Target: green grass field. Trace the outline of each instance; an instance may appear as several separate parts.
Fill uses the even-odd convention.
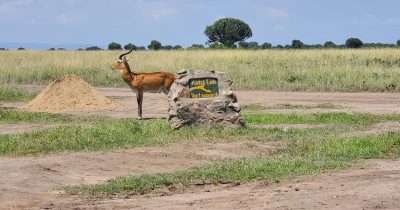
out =
[[[288,114],[244,114],[244,118],[248,122],[248,126],[244,128],[227,128],[223,127],[203,128],[191,128],[187,127],[177,130],[171,130],[165,120],[154,120],[142,121],[130,119],[115,119],[104,117],[76,116],[62,114],[32,113],[0,109],[0,123],[35,123],[39,124],[54,123],[60,123],[59,127],[19,134],[0,135],[0,156],[7,156],[11,157],[63,153],[82,151],[106,151],[146,146],[164,146],[172,143],[193,140],[215,143],[220,142],[257,141],[262,143],[279,142],[286,146],[266,156],[254,158],[228,159],[215,161],[207,165],[197,166],[188,170],[154,174],[147,174],[116,178],[103,184],[68,187],[67,192],[74,194],[97,196],[102,194],[111,195],[127,193],[146,193],[158,188],[164,188],[176,183],[188,186],[198,183],[207,183],[216,184],[222,182],[242,183],[260,180],[274,182],[299,176],[315,174],[345,168],[363,159],[376,158],[400,158],[400,133],[393,133],[356,137],[346,137],[340,134],[350,132],[368,130],[377,123],[399,121],[400,115],[347,114],[343,113],[327,113],[306,115]],[[279,124],[314,124],[323,125],[318,127],[285,129],[280,128]],[[262,127],[267,124],[271,127]]]
[[[182,69],[213,69],[226,72],[231,76],[236,89],[294,91],[334,91],[353,92],[360,91],[383,92],[394,92],[400,90],[400,49],[322,49],[318,50],[192,50],[170,51],[138,51],[129,55],[132,70],[138,72],[166,71],[175,73]],[[98,51],[94,52],[78,51],[0,51],[0,84],[47,84],[55,79],[67,74],[75,74],[95,86],[126,87],[121,80],[119,72],[114,72],[110,70],[109,66],[116,61],[121,51]]]

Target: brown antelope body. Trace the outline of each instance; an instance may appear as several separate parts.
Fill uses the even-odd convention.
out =
[[[121,54],[118,61],[110,66],[112,70],[120,69],[122,78],[127,85],[131,88],[132,91],[136,93],[138,106],[138,119],[142,119],[142,110],[143,96],[144,92],[149,92],[158,93],[162,92],[168,94],[169,90],[171,86],[174,81],[174,75],[170,73],[166,72],[141,73],[136,73],[132,72],[128,63],[128,59],[124,56],[132,52],[132,48],[129,52]]]

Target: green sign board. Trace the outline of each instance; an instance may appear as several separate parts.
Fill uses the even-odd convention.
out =
[[[194,79],[190,79],[189,82],[190,94],[191,98],[207,98],[218,97],[219,95],[219,91],[218,80],[215,78],[196,78]]]

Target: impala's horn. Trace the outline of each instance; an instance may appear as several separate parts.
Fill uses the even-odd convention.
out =
[[[132,52],[133,50],[133,46],[130,51],[126,53],[121,54],[119,57],[120,60],[122,60],[123,56],[124,56]]]

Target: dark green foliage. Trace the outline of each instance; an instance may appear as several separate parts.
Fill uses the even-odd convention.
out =
[[[122,50],[122,48],[121,44],[114,42],[110,43],[108,46],[108,50]]]
[[[193,44],[189,47],[187,48],[190,49],[204,49],[205,47],[203,45],[199,44]]]
[[[220,43],[231,48],[236,42],[245,40],[252,36],[252,32],[248,24],[239,19],[231,18],[223,18],[218,20],[213,24],[206,27],[204,33],[208,38],[208,44],[215,43]]]
[[[167,50],[171,50],[173,47],[170,45],[166,45],[161,47],[163,48],[161,49]]]
[[[175,50],[182,49],[182,46],[178,45],[174,45],[176,46],[173,46],[174,51]]]
[[[18,47],[20,48],[17,48],[17,50],[24,50],[26,49],[22,47]]]
[[[213,43],[209,45],[209,49],[233,49],[238,47],[234,44],[230,46],[227,46],[223,44],[217,43]]]
[[[397,46],[400,47],[400,38],[397,42]]]
[[[239,48],[245,49],[249,48],[249,43],[244,41],[240,41],[238,44]]]
[[[126,50],[129,50],[134,49],[132,50],[137,50],[137,46],[136,46],[133,44],[132,43],[128,43],[128,44],[124,46],[125,51]]]
[[[296,49],[300,49],[304,47],[304,44],[299,40],[293,40],[291,46],[291,48]]]
[[[325,47],[323,48],[336,48],[336,44],[335,43],[331,41],[326,41],[328,42],[325,42],[323,46]]]
[[[148,49],[151,50],[157,50],[161,49],[162,45],[159,41],[155,40],[152,40],[148,46]]]
[[[356,38],[350,38],[346,40],[346,46],[349,48],[359,48],[363,46],[363,42],[360,39]]]
[[[272,48],[272,44],[267,42],[266,42],[261,45],[261,49],[268,49]]]
[[[84,50],[90,51],[97,50],[103,50],[97,46],[93,46],[92,47],[88,47]]]
[[[260,47],[258,44],[258,42],[251,41],[253,42],[249,42],[249,48],[252,49],[259,49]]]

